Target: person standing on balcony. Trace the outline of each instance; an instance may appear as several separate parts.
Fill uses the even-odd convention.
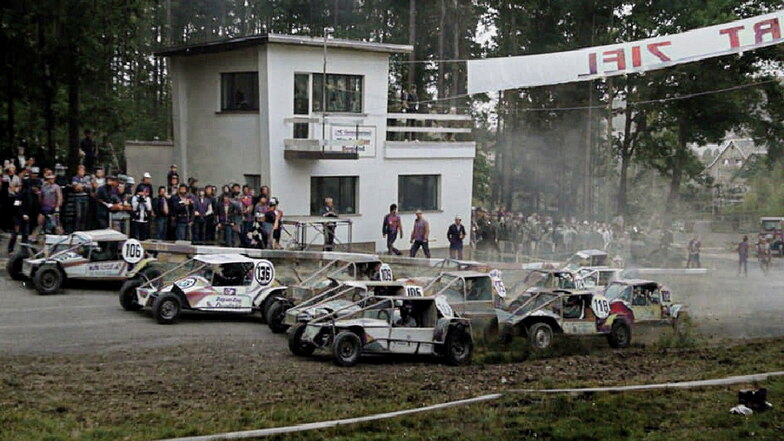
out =
[[[382,236],[386,238],[388,250],[389,254],[401,255],[400,251],[393,246],[398,237],[403,238],[403,230],[400,217],[397,213],[397,204],[391,204],[389,213],[384,218],[382,228]]]
[[[416,85],[412,85],[408,92],[407,101],[407,109],[406,113],[417,113],[419,110],[419,104]],[[417,121],[413,119],[408,119],[406,125],[409,127],[417,127]],[[410,132],[407,136],[407,140],[416,140],[416,133]]]
[[[323,224],[324,232],[324,244],[323,251],[333,251],[334,249],[335,234],[336,224],[333,222],[327,222]],[[338,215],[334,207],[334,200],[330,197],[324,198],[324,205],[321,212],[322,218],[337,218]]]
[[[422,248],[426,257],[430,259],[431,255],[428,243],[430,230],[428,221],[423,218],[423,212],[420,210],[416,210],[416,219],[412,231],[410,241],[412,245],[410,251],[410,257],[416,257],[417,254],[420,247]]]

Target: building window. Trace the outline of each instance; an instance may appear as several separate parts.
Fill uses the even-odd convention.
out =
[[[295,74],[294,79],[294,116],[308,116],[310,112],[309,93],[309,74]],[[307,139],[309,136],[309,123],[294,123],[293,130],[293,138],[298,139]]]
[[[320,217],[323,204],[325,198],[332,197],[336,211],[340,214],[356,214],[358,211],[357,203],[358,199],[357,191],[359,178],[355,176],[348,176],[344,177],[311,177],[311,188],[310,209],[311,215]]]
[[[439,205],[440,175],[400,175],[398,178],[398,201],[400,211],[431,210],[439,210]]]
[[[239,72],[237,73],[225,73],[221,74],[221,111],[257,111],[259,107],[258,76],[258,72]]]
[[[261,176],[256,174],[245,174],[244,177],[245,184],[249,186],[250,188],[255,190],[258,191],[258,190],[261,186]]]
[[[326,104],[327,112],[350,113],[362,113],[363,76],[353,75],[327,74],[326,93]],[[322,104],[322,79],[323,75],[314,73],[313,75],[313,88],[312,92],[313,112],[321,112]]]

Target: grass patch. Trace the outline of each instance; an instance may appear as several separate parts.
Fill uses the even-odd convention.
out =
[[[517,339],[508,345],[478,347],[476,365],[456,368],[436,362],[403,362],[387,359],[368,360],[352,369],[335,368],[326,357],[302,360],[278,353],[272,361],[267,354],[249,352],[247,346],[183,346],[177,357],[171,357],[166,348],[125,353],[112,364],[114,355],[100,355],[0,358],[0,440],[50,441],[147,440],[283,426],[381,413],[515,389],[646,383],[694,380],[781,370],[784,357],[784,339],[765,339],[696,347],[653,346],[612,350],[600,339],[565,339],[548,353],[531,353],[525,340]],[[745,439],[780,440],[784,429],[784,378],[764,382],[775,410],[747,418],[727,415],[743,385],[692,390],[548,396],[511,394],[498,401],[415,416],[282,437],[277,439],[408,440],[501,440],[534,439],[557,440],[698,440],[715,441]]]

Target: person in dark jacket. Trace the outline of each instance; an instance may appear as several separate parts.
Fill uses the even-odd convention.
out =
[[[169,212],[169,201],[166,194],[166,187],[161,185],[158,189],[158,195],[153,202],[153,213],[156,219],[155,223],[156,225],[156,238],[159,240],[166,240],[167,227]]]
[[[218,204],[217,221],[217,229],[223,233],[223,245],[229,247],[234,247],[234,236],[235,230],[238,230],[241,219],[241,209],[238,203],[233,200],[230,193],[224,193],[222,196],[222,201]]]
[[[31,204],[32,198],[25,197],[21,182],[27,172],[23,169],[19,172],[20,180],[15,180],[16,184],[9,186],[7,199],[10,210],[13,225],[10,238],[7,249],[9,257],[13,253],[16,243],[18,235],[21,234],[23,243],[28,243],[30,220],[32,219],[31,212]]]
[[[207,197],[204,189],[197,190],[197,195],[193,201],[193,219],[192,238],[194,242],[204,242],[206,239],[206,235],[207,217],[213,215],[211,199]]]
[[[461,217],[456,215],[455,222],[448,228],[447,237],[449,244],[450,259],[463,260],[463,240],[466,236],[466,232],[465,228],[462,224]]]
[[[175,236],[176,240],[187,240],[189,226],[191,221],[191,210],[192,206],[191,199],[187,197],[188,186],[185,184],[180,184],[178,188],[178,193],[171,198],[171,212],[173,215],[175,222]]]
[[[106,183],[98,188],[95,195],[96,203],[96,218],[98,228],[105,229],[109,227],[109,215],[112,209],[116,209],[120,201],[116,192],[116,188],[118,183],[116,177],[112,176],[106,176]]]

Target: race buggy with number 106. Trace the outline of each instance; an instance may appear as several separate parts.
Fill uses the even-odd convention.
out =
[[[137,278],[151,279],[159,275],[160,271],[154,263],[156,259],[146,255],[140,242],[114,230],[107,229],[72,233],[66,241],[67,246],[57,245],[64,248],[52,254],[25,259],[22,264],[22,277],[32,282],[32,286],[41,294],[55,294],[67,280],[120,281]]]
[[[129,281],[120,292],[120,302],[124,309],[131,310],[151,309],[153,317],[161,324],[172,324],[177,322],[183,310],[211,313],[250,315],[260,313],[262,318],[269,304],[268,300],[271,295],[286,290],[285,286],[279,286],[275,280],[275,268],[269,260],[255,259],[238,254],[214,254],[197,256],[168,271],[157,278],[141,283],[137,281]]]

